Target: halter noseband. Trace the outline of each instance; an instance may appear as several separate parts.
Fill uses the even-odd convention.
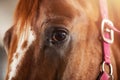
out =
[[[112,21],[109,20],[108,13],[107,0],[99,0],[100,6],[100,10],[102,18],[101,27],[101,32],[103,40],[102,44],[103,42],[103,51],[104,59],[102,65],[102,73],[100,79],[101,80],[109,80],[109,79],[113,80],[113,69],[110,59],[110,43],[111,45],[114,41],[114,31],[118,32],[119,34],[120,32],[120,31],[116,29]],[[109,67],[109,73],[106,72],[104,68],[105,68],[105,65]],[[106,23],[107,27],[105,25]]]

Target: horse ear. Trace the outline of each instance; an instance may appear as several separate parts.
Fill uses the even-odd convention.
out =
[[[13,31],[13,27],[12,27],[9,29],[8,30],[5,34],[3,41],[4,42],[4,46],[7,52],[8,52],[9,48],[10,48],[10,44]]]

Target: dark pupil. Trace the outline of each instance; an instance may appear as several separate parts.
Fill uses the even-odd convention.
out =
[[[57,30],[53,32],[52,39],[54,41],[62,41],[66,39],[66,37],[67,33],[63,30]]]

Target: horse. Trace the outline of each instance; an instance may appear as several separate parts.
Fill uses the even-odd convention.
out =
[[[20,0],[16,8],[14,21],[13,25],[6,33],[4,39],[4,43],[5,47],[8,57],[8,63],[6,75],[6,80],[97,80],[100,75],[101,74],[102,74],[101,68],[102,70],[102,65],[104,53],[103,46],[102,42],[104,41],[102,36],[101,33],[101,22],[103,18],[102,17],[100,9],[102,10],[100,6],[98,5],[100,4],[99,0]],[[120,44],[120,35],[116,32],[115,31],[114,38],[114,43],[110,45],[110,59],[112,66],[113,72],[112,76],[113,76],[115,80],[120,80]],[[120,5],[119,6],[120,1],[118,0],[107,0],[108,7],[109,19],[113,22],[115,27],[120,30],[120,22],[119,24],[120,18],[120,9],[119,11]],[[111,69],[111,64],[110,66],[105,64],[105,70],[107,74],[111,73],[112,72],[109,70],[109,66]]]

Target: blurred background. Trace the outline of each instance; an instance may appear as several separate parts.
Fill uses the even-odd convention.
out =
[[[6,67],[7,61],[7,54],[5,52],[3,45],[3,38],[6,31],[7,29],[8,31],[8,27],[9,29],[12,25],[14,12],[17,4],[18,2],[18,0],[0,0],[0,80],[4,80],[4,77],[6,73],[6,69],[7,65]]]

